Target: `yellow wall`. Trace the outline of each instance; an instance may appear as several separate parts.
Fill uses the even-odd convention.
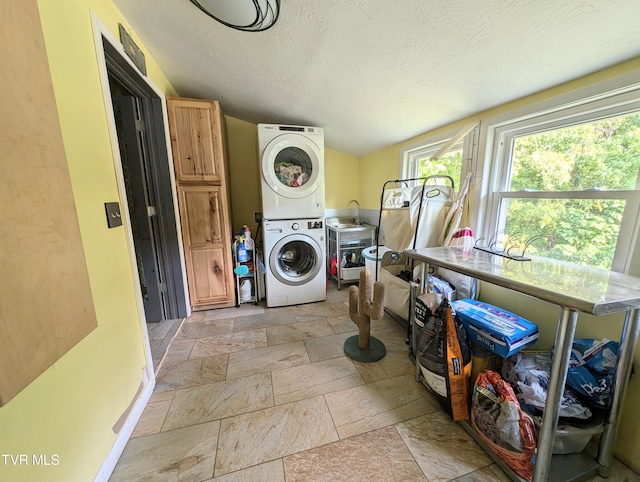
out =
[[[98,322],[98,327],[48,370],[0,410],[0,453],[57,456],[60,463],[49,466],[13,466],[0,459],[0,480],[23,481],[93,481],[117,437],[112,428],[133,400],[141,385],[145,363],[144,351],[131,267],[124,228],[107,229],[103,202],[119,200],[91,26],[90,9],[94,10],[117,39],[119,22],[127,24],[109,0],[42,0],[38,2],[60,121]],[[171,92],[170,86],[148,54],[146,54],[149,76],[159,88]]]
[[[640,79],[640,57],[613,67],[524,98],[497,107],[444,126],[364,156],[360,160],[360,182],[363,207],[370,209],[379,209],[379,198],[382,185],[387,180],[401,177],[401,149],[432,136],[460,128],[472,121],[483,120],[540,101],[570,92],[617,76],[639,71],[638,79]],[[555,306],[512,292],[482,283],[480,294],[481,299],[497,305],[538,323],[540,331],[540,339],[534,348],[551,349],[559,316],[559,309]],[[621,416],[622,420],[614,454],[637,472],[640,472],[640,420],[635,413],[635,407],[640,399],[640,382],[637,375],[630,381]],[[623,318],[620,314],[598,317],[580,315],[576,333],[576,337],[583,337],[619,339]],[[636,350],[634,361],[636,367],[640,366],[640,350]],[[637,258],[632,266],[632,273],[638,275]],[[640,240],[636,245],[636,250],[640,249]]]
[[[395,145],[363,156],[360,160],[360,195],[362,199],[360,201],[362,209],[380,209],[380,198],[382,187],[386,181],[401,178],[401,154],[399,145]]]
[[[254,238],[258,227],[254,222],[254,212],[261,211],[260,176],[260,167],[258,155],[257,125],[226,116],[226,120],[229,162],[229,173],[232,214],[232,233],[238,233],[243,225],[247,224]],[[224,113],[224,105],[220,106]]]
[[[355,205],[348,206],[349,201],[355,199],[361,203],[361,194],[360,165],[359,158],[330,148],[325,148],[325,174],[326,192],[325,196],[327,209],[332,209],[355,208]]]

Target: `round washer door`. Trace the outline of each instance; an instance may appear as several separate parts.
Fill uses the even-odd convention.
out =
[[[276,193],[287,198],[298,199],[308,196],[314,192],[324,180],[322,155],[318,147],[309,139],[300,135],[288,133],[275,138],[267,144],[262,156],[262,174],[268,186]]]
[[[293,286],[297,286],[305,284],[315,277],[324,265],[322,257],[322,250],[316,241],[308,236],[301,234],[293,234],[283,238],[276,243],[271,251],[269,258],[269,264],[272,275],[282,283]]]

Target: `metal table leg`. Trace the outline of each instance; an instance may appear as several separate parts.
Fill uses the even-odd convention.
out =
[[[620,346],[618,359],[616,369],[615,386],[611,408],[605,422],[603,434],[601,436],[597,459],[602,468],[599,471],[600,475],[607,476],[609,472],[614,444],[616,438],[619,421],[618,417],[630,375],[635,347],[638,339],[640,328],[640,312],[637,308],[626,313],[625,320],[620,341]]]
[[[554,437],[556,430],[561,403],[564,390],[577,321],[578,312],[562,307],[560,314],[556,335],[554,351],[547,397],[543,416],[542,425],[538,438],[537,456],[533,478],[533,482],[542,482],[548,479],[551,461]]]

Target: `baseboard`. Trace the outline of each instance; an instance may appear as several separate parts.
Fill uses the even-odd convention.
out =
[[[116,440],[94,480],[94,482],[107,482],[114,470],[116,465],[140,418],[153,392],[155,385],[155,378],[151,378],[142,391],[117,436]]]

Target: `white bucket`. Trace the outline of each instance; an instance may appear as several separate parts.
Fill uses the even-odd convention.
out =
[[[383,254],[388,251],[391,251],[391,249],[384,246],[371,246],[368,248],[363,249],[361,254],[365,260],[365,269],[369,270],[376,280],[376,269],[377,271],[377,279],[380,280],[380,263],[382,259]]]
[[[243,280],[240,286],[240,300],[243,301],[250,301],[252,297],[252,285],[251,280],[248,278]]]

